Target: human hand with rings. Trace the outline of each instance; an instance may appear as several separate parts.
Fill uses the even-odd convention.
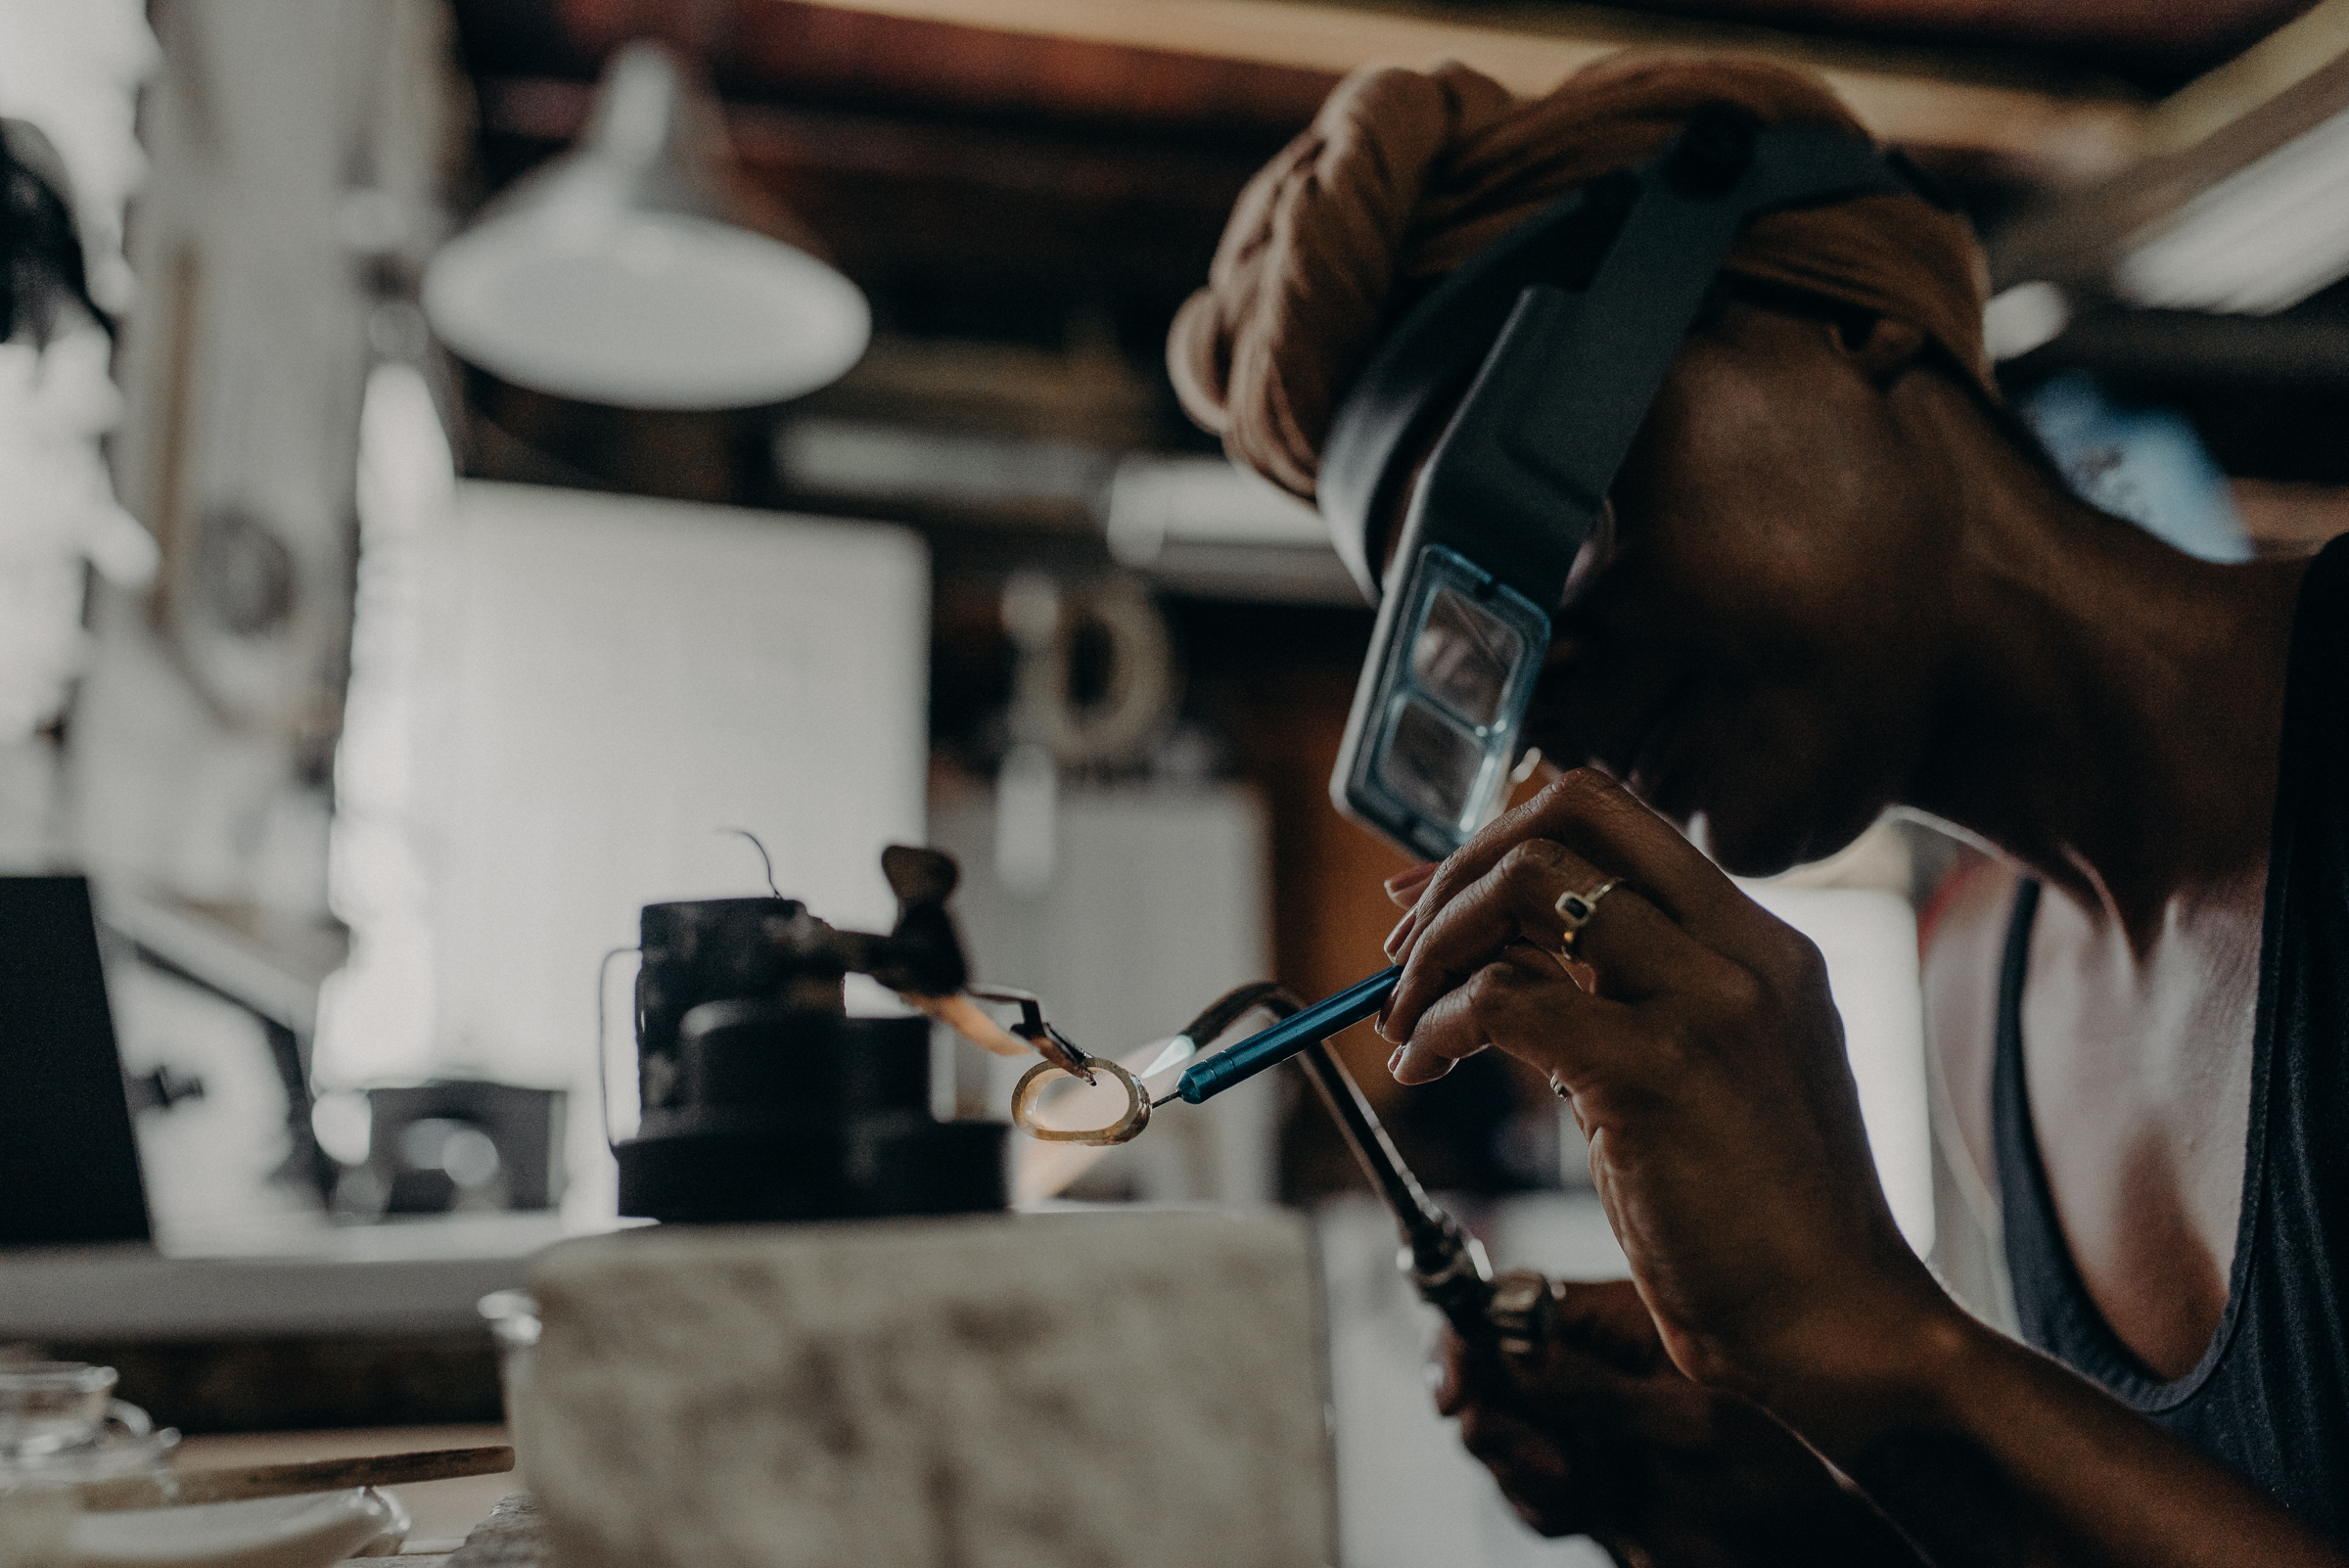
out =
[[[1378,1028],[1398,1047],[1390,1068],[1403,1084],[1426,1083],[1490,1045],[1544,1072],[1589,1138],[1592,1177],[1665,1350],[1687,1376],[1765,1401],[1792,1380],[1860,1378],[1911,1353],[1919,1333],[1958,1313],[1899,1235],[1877,1181],[1823,964],[1812,943],[1757,905],[1673,827],[1598,772],[1572,772],[1495,822],[1428,876],[1389,947],[1405,969]]]

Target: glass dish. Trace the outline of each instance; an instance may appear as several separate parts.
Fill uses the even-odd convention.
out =
[[[175,1429],[156,1429],[143,1408],[110,1397],[118,1377],[114,1368],[75,1362],[0,1362],[0,1489],[25,1481],[76,1481],[114,1477],[161,1466],[179,1438]]]

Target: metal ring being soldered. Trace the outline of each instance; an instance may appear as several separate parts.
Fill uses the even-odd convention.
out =
[[[1608,894],[1623,885],[1621,878],[1609,878],[1588,892],[1565,892],[1555,901],[1554,908],[1564,927],[1560,942],[1561,950],[1567,958],[1579,961],[1578,944],[1581,934],[1594,916],[1600,902]]]
[[[1053,1062],[1039,1062],[1023,1076],[1014,1091],[1011,1110],[1013,1124],[1024,1133],[1038,1140],[1103,1146],[1121,1144],[1138,1135],[1148,1126],[1152,1105],[1134,1075],[1117,1062],[1103,1057],[1086,1057],[1082,1064],[1095,1071],[1108,1073],[1124,1086],[1129,1103],[1124,1115],[1107,1128],[1071,1130],[1042,1127],[1033,1117],[1037,1097],[1055,1075],[1061,1078],[1075,1077]]]

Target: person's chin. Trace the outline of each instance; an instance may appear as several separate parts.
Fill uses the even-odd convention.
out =
[[[1732,876],[1748,879],[1768,878],[1832,854],[1858,835],[1837,833],[1817,811],[1822,802],[1811,791],[1770,796],[1748,788],[1710,787],[1706,778],[1666,778],[1662,801],[1649,803],[1661,813],[1677,823],[1714,861]],[[1752,779],[1751,772],[1739,769],[1741,778]]]
[[[1786,846],[1786,834],[1772,831],[1768,823],[1756,824],[1732,802],[1726,810],[1668,778],[1651,784],[1635,779],[1626,781],[1626,787],[1660,816],[1673,824],[1709,858],[1732,876],[1751,879],[1773,876],[1801,862],[1794,851]]]
[[[1634,766],[1622,766],[1593,756],[1589,761],[1691,840],[1706,855],[1734,877],[1753,879],[1768,878],[1825,855],[1811,851],[1819,836],[1799,802],[1761,799],[1750,787],[1741,789],[1717,782],[1723,775],[1749,782],[1757,773],[1751,766],[1721,766],[1719,758],[1684,748],[1671,755],[1658,748],[1655,754],[1643,755]]]
[[[1702,812],[1704,836],[1700,841],[1711,857],[1732,876],[1751,880],[1773,877],[1805,865],[1826,860],[1852,845],[1872,823],[1878,813],[1850,807],[1819,811],[1819,807],[1841,804],[1815,801],[1774,809],[1754,809],[1754,802],[1741,803],[1746,808]]]
[[[1694,819],[1692,832],[1688,824],[1683,827],[1718,865],[1731,876],[1749,880],[1774,877],[1804,862],[1805,857],[1789,845],[1784,835],[1758,833],[1750,829],[1727,824],[1711,813],[1698,811]]]
[[[1732,824],[1729,840],[1741,847],[1748,842],[1750,830],[1744,825],[1755,818],[1750,793],[1722,785],[1720,779],[1751,779],[1751,768],[1722,765],[1719,756],[1684,744],[1669,751],[1659,747],[1655,755],[1645,756],[1621,781],[1654,812],[1671,822],[1711,857],[1720,860],[1717,845],[1726,822]]]

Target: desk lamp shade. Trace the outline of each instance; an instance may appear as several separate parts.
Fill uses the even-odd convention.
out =
[[[870,336],[869,305],[856,286],[796,243],[796,220],[741,185],[714,103],[687,83],[674,60],[659,45],[639,40],[618,51],[607,69],[588,131],[576,147],[520,181],[436,254],[425,273],[422,301],[433,327],[453,351],[514,384],[566,397],[634,408],[708,409],[781,401],[832,383],[859,359]]]

